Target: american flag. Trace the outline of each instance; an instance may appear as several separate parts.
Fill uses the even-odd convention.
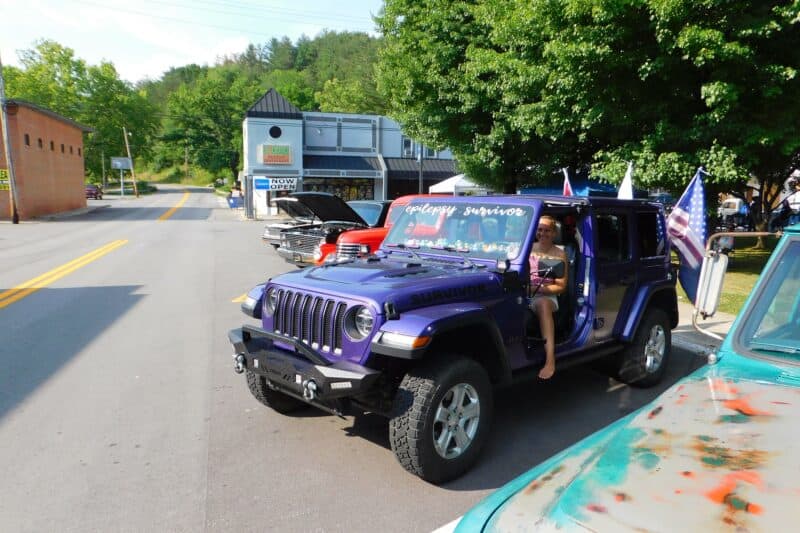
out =
[[[705,172],[701,167],[698,170],[667,219],[668,238],[680,257],[679,281],[690,300],[695,302],[700,272],[704,255],[707,232],[705,218],[705,205],[703,179]]]
[[[568,169],[566,167],[562,169],[564,176],[564,181],[562,193],[563,196],[573,196],[574,193],[569,180]]]

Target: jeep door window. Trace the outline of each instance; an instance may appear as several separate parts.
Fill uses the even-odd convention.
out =
[[[666,235],[662,217],[656,212],[641,212],[636,215],[636,224],[640,257],[643,258],[664,257],[666,253]]]
[[[744,316],[743,324],[738,329],[737,344],[745,350],[762,355],[781,357],[790,357],[800,361],[800,240],[796,239],[789,243],[774,261],[770,272],[766,273],[767,282],[756,295]]]
[[[494,260],[501,258],[516,259],[519,255],[534,212],[531,206],[497,204],[455,203],[411,203],[392,227],[385,241],[385,246],[414,249],[419,252],[427,252],[441,256],[452,256]]]
[[[637,278],[637,267],[631,259],[630,232],[630,216],[624,211],[615,208],[612,212],[599,210],[593,218],[595,228],[594,235],[597,240],[595,244],[595,259],[594,274],[596,279],[595,298],[595,338],[599,340],[611,339],[616,322],[627,316]]]

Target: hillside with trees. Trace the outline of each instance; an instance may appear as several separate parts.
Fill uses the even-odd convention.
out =
[[[172,68],[156,80],[144,80],[134,85],[121,80],[113,64],[106,62],[93,66],[76,57],[73,50],[49,40],[37,42],[33,48],[20,53],[21,68],[4,66],[8,97],[22,99],[43,106],[94,129],[87,137],[85,147],[86,172],[97,182],[103,174],[102,160],[126,154],[122,126],[130,132],[130,142],[137,168],[144,167],[154,172],[183,166],[186,161],[213,176],[231,179],[238,175],[242,151],[242,121],[246,110],[270,88],[274,88],[302,111],[384,113],[388,106],[377,90],[374,72],[381,40],[362,33],[325,31],[313,38],[302,37],[294,43],[286,37],[271,39],[268,43],[250,45],[240,54],[219,59],[215,65],[188,65]]]

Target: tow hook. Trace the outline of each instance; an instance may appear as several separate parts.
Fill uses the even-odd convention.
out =
[[[303,398],[308,401],[313,401],[316,397],[317,386],[316,382],[312,379],[308,379],[302,383],[303,393]]]
[[[243,354],[234,354],[235,362],[235,367],[234,369],[237,374],[242,374],[245,370],[245,358]]]

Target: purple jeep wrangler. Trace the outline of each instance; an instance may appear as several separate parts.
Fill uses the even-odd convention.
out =
[[[413,200],[374,256],[285,273],[254,289],[242,307],[246,314],[261,319],[262,328],[246,325],[231,331],[236,371],[245,374],[254,398],[282,414],[309,404],[338,415],[368,411],[388,416],[391,447],[400,463],[409,471],[436,484],[463,474],[476,460],[490,430],[494,388],[536,376],[544,361],[544,346],[528,307],[531,288],[528,258],[541,214],[552,215],[557,221],[557,244],[563,245],[568,261],[539,267],[559,278],[567,270],[568,290],[559,297],[559,309],[555,316],[557,369],[599,358],[621,380],[637,386],[651,386],[662,378],[671,349],[671,331],[678,323],[677,298],[661,204],[646,201],[554,196],[495,196],[487,197],[435,197]],[[415,238],[413,229],[417,215],[444,214],[438,233]]]

